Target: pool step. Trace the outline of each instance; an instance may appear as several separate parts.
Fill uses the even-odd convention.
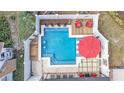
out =
[[[66,65],[73,65],[76,64],[75,62],[77,61],[64,61],[64,60],[58,60],[54,57],[54,54],[50,54],[49,52],[48,54],[42,54],[43,57],[51,57],[51,65],[65,65],[66,64]],[[59,62],[60,64],[58,64]],[[64,64],[64,63],[66,63]],[[62,64],[63,63],[63,64]],[[68,64],[67,64],[68,63]]]

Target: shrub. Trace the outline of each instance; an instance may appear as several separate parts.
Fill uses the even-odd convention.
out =
[[[35,17],[32,12],[20,12],[19,17],[19,37],[21,41],[26,40],[35,30]]]
[[[0,18],[0,42],[4,42],[5,43],[5,47],[11,47],[12,46],[11,33],[10,29],[9,24],[6,19],[6,17],[2,16]]]
[[[118,13],[114,11],[110,11],[109,13],[120,26],[124,25],[124,20],[120,18],[119,14]]]
[[[10,19],[15,20],[17,18],[15,16],[11,16]]]

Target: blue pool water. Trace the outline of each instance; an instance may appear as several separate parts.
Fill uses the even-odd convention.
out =
[[[42,56],[52,57],[51,58],[51,64],[59,65],[70,64],[75,64],[76,56],[76,39],[74,38],[69,38],[68,28],[45,28],[44,31],[44,36],[42,38],[42,51],[41,49]]]

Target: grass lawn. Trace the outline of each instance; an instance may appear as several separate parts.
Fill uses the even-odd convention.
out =
[[[35,17],[32,13],[24,12],[18,12],[17,20],[18,24],[18,28],[20,41],[26,40],[35,30]]]
[[[17,60],[16,63],[17,61],[16,67],[16,71],[14,72],[14,76],[13,77],[14,81],[23,81],[24,79],[24,63],[23,65],[24,60],[23,56],[21,56],[23,52],[21,51],[20,53],[18,50],[17,56]]]
[[[9,16],[16,15],[17,12],[7,11],[0,11],[0,16],[11,17]]]
[[[104,36],[109,40],[109,59],[110,67],[124,66],[124,45],[123,47],[124,43],[124,29],[121,28],[111,17],[107,12],[101,12],[99,22],[99,29]]]

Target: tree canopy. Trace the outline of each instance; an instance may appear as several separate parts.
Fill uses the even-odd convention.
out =
[[[6,17],[2,16],[0,18],[0,42],[4,42],[5,43],[5,47],[11,47],[12,46],[11,33],[10,29],[9,24],[6,19]]]

